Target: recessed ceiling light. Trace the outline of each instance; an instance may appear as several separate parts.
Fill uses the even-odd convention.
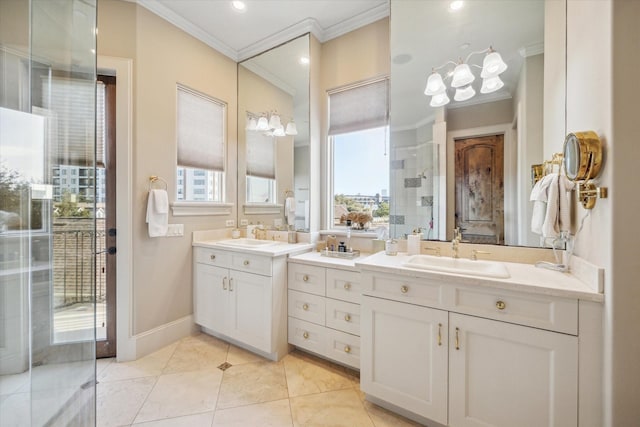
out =
[[[245,12],[246,10],[246,6],[245,2],[241,1],[232,1],[231,4],[233,9],[239,12]]]
[[[456,11],[460,10],[463,7],[464,3],[462,0],[455,0],[450,3],[449,8],[450,11]]]
[[[305,65],[310,63],[310,58],[305,56],[301,56],[299,60],[300,64],[301,64]]]

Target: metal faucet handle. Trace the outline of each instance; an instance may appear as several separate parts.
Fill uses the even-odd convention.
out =
[[[479,250],[474,249],[472,252],[471,258],[472,260],[476,260],[478,259],[477,255],[490,255],[491,253],[491,252]]]

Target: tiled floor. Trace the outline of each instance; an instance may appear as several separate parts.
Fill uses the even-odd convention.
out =
[[[203,334],[189,337],[134,362],[118,363],[111,359],[98,361],[97,411],[97,426],[153,426],[224,427],[336,426],[355,427],[359,426],[390,427],[414,426],[418,425],[366,401],[359,388],[359,380],[354,372],[298,351],[289,354],[278,363],[272,362],[210,336]],[[216,368],[224,362],[231,363],[231,367],[224,371]]]

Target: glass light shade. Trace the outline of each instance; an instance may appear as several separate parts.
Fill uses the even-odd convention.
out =
[[[483,83],[480,92],[486,94],[494,92],[498,90],[504,86],[503,82],[499,76],[483,79]]]
[[[460,64],[455,67],[453,74],[453,77],[451,85],[452,87],[457,88],[468,85],[474,81],[476,77],[472,73],[468,65],[466,64]]]
[[[296,125],[296,124],[292,121],[287,124],[285,133],[287,134],[285,135],[297,135],[298,133]]]
[[[260,131],[264,131],[269,130],[269,123],[266,117],[262,116],[264,117],[260,117],[257,123],[256,130]]]
[[[483,65],[481,75],[482,78],[487,78],[496,77],[507,69],[507,65],[502,59],[498,52],[493,51],[485,56],[483,61]]]
[[[428,78],[427,84],[424,93],[425,95],[432,96],[446,92],[446,87],[440,74],[434,71]]]
[[[280,116],[276,114],[273,114],[270,119],[269,122],[269,126],[271,129],[275,129],[281,126]]]
[[[465,101],[473,97],[476,93],[472,86],[468,84],[468,86],[456,89],[456,92],[454,96],[454,100],[457,101]]]
[[[433,96],[430,102],[430,106],[433,107],[438,107],[443,106],[449,103],[450,101],[449,97],[447,96],[446,92],[442,92],[444,93],[437,94]]]
[[[285,136],[285,132],[284,128],[281,124],[277,126],[273,132],[273,135],[279,137]]]
[[[246,130],[253,131],[255,131],[257,127],[257,122],[255,118],[251,117],[248,122],[246,128]]]

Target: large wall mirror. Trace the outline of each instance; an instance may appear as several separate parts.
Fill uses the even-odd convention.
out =
[[[310,39],[308,34],[239,63],[238,70],[238,201],[240,207],[238,214],[238,224],[256,224],[260,223],[270,226],[282,225],[291,229],[302,230],[309,228],[309,48]]]
[[[391,172],[391,235],[400,237],[419,227],[423,229],[423,239],[450,240],[455,227],[460,227],[464,242],[508,245],[541,246],[540,236],[531,232],[532,205],[528,197],[532,188],[531,165],[542,163],[547,154],[544,147],[548,139],[563,141],[565,130],[565,94],[564,87],[565,35],[564,2],[547,2],[540,0],[465,1],[461,2],[391,0]]]

